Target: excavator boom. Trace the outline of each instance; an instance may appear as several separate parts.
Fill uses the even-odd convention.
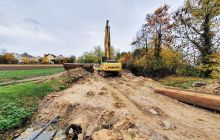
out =
[[[110,51],[111,44],[110,31],[109,20],[106,21],[105,31],[104,46],[105,56],[107,59],[111,59],[111,52],[110,54],[111,50]]]

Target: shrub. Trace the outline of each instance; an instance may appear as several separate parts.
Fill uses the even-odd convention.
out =
[[[220,78],[220,52],[217,52],[213,54],[208,56],[210,58],[209,63],[210,64],[202,64],[198,66],[197,67],[200,72],[200,77],[207,77]]]
[[[165,49],[164,47],[161,51],[161,58],[158,59],[154,57],[154,51],[153,49],[149,49],[147,53],[142,57],[134,61],[134,64],[140,68],[143,68],[142,72],[144,73],[142,74],[148,76],[153,77],[163,77],[167,75],[174,74],[176,74],[177,70],[182,68],[184,65],[185,64],[183,58],[181,54],[174,51],[170,49]]]
[[[23,107],[19,107],[19,105],[14,103],[10,103],[8,104],[3,104],[1,108],[0,117],[0,131],[4,131],[10,129],[16,128],[23,125],[30,119],[32,114],[35,109],[34,107],[30,109],[27,109]]]
[[[190,76],[199,77],[200,76],[200,72],[198,68],[194,66],[187,65],[183,65],[185,66],[181,66],[183,67],[176,70],[178,71],[176,73],[179,75],[186,76]]]

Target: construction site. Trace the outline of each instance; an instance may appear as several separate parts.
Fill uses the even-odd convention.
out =
[[[0,140],[220,140],[220,28],[220,0],[179,0],[174,2],[169,0],[153,1],[100,1],[82,2],[41,0],[32,2],[20,1],[0,2],[0,32],[1,46],[7,47],[0,49]],[[162,5],[156,9],[155,5]],[[91,50],[90,46],[96,44]],[[170,9],[170,5],[175,6]]]
[[[112,140],[125,140],[129,139],[144,140],[148,139],[157,140],[180,139],[186,139],[211,140],[220,138],[219,132],[220,128],[220,116],[218,112],[208,109],[201,108],[192,104],[190,105],[157,93],[153,89],[165,89],[162,84],[151,79],[140,76],[138,77],[127,71],[122,71],[122,77],[114,77],[104,78],[96,73],[91,73],[81,68],[73,69],[58,75],[61,76],[67,75],[75,79],[77,79],[69,89],[56,93],[52,93],[47,96],[40,102],[39,109],[34,118],[31,128],[28,128],[19,139],[35,136],[43,126],[53,119],[59,116],[59,129],[57,129],[56,125],[49,126],[37,139],[45,139],[50,138],[55,134],[56,134],[54,139],[65,139],[69,135],[72,137],[76,134],[75,139]],[[71,125],[73,126],[70,134],[66,135],[63,134],[66,127]],[[196,93],[197,96],[201,98],[206,95],[200,93]],[[215,104],[219,106],[219,96],[217,96]]]
[[[59,77],[68,77],[69,81],[72,85],[68,88],[59,92],[51,93],[45,97],[39,104],[38,110],[34,117],[30,128],[26,129],[16,140],[29,139],[54,139],[105,140],[169,140],[176,139],[209,140],[220,139],[220,113],[220,96],[216,95],[211,95],[206,93],[166,87],[159,82],[152,79],[141,76],[136,76],[128,70],[122,70],[122,64],[112,59],[110,53],[110,29],[109,22],[107,20],[105,30],[105,39],[104,43],[105,49],[105,55],[101,59],[100,65],[72,63],[65,63],[64,67],[67,71],[58,74],[54,77],[48,79],[55,79]]]

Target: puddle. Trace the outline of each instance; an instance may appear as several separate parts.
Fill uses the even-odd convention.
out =
[[[34,127],[26,129],[26,131],[24,132],[17,138],[14,140],[51,140],[55,139],[64,140],[68,139],[69,140],[77,140],[79,135],[82,133],[82,128],[79,126],[74,124],[70,124],[65,130],[58,130],[53,126],[51,126],[46,129],[42,132],[42,129],[39,129],[37,130],[33,128]]]
[[[58,139],[62,140],[63,138],[63,140],[67,138],[66,137],[64,133],[64,131],[61,131],[63,130],[57,132],[55,131],[46,131],[42,132],[36,139],[33,138],[41,131],[39,130],[33,131],[33,129],[28,129],[17,138],[15,140],[45,140]]]

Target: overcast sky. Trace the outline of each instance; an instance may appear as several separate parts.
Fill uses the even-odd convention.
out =
[[[166,4],[171,5],[171,10],[174,10],[183,4],[184,0],[0,0],[0,49],[3,48],[10,52],[20,53],[27,52],[32,55],[41,56],[45,53],[52,53],[56,55],[61,54],[65,56],[74,55],[79,56],[83,54],[83,52],[91,50],[93,47],[98,45],[103,47],[104,32],[105,20],[110,19],[112,45],[121,51],[127,51],[131,50],[131,46],[129,45],[135,35],[136,31],[140,28],[144,21],[146,13],[151,13],[156,8],[166,3]]]

